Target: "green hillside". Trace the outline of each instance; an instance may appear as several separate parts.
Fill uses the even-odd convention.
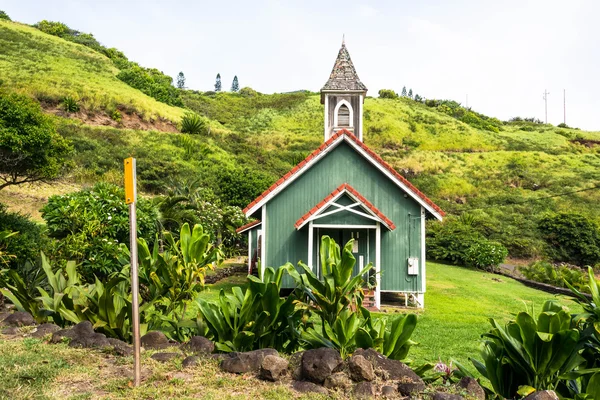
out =
[[[452,102],[417,102],[407,98],[385,99],[368,97],[365,102],[365,143],[373,149],[451,215],[469,214],[481,232],[507,246],[513,256],[532,257],[540,254],[542,243],[536,228],[537,221],[544,213],[566,210],[584,212],[600,222],[600,191],[592,189],[600,184],[600,132],[589,132],[524,121],[505,123],[467,110]],[[323,111],[318,94],[309,92],[264,95],[245,87],[238,93],[180,91],[184,106],[210,119],[210,131],[202,136],[89,125],[63,117],[57,118],[58,131],[73,143],[75,167],[64,180],[83,186],[103,179],[120,184],[123,157],[137,156],[141,189],[148,193],[161,193],[170,179],[198,179],[232,205],[242,205],[267,187],[322,143]],[[25,93],[39,100],[76,96],[87,110],[105,110],[118,105],[129,105],[148,119],[160,117],[178,122],[185,110],[160,103],[116,78],[118,70],[108,57],[94,50],[17,23],[0,21],[0,76],[5,90]],[[11,204],[20,190],[3,190],[0,200]],[[162,129],[158,124],[149,128]]]
[[[61,99],[67,96],[75,97],[87,113],[102,112],[119,108],[123,110],[137,113],[146,120],[162,117],[177,123],[183,114],[182,109],[163,104],[133,88],[117,78],[118,68],[105,56],[87,47],[67,41],[58,37],[46,34],[35,28],[19,23],[0,20],[0,87],[6,87],[12,90],[26,94],[50,105],[55,104]]]

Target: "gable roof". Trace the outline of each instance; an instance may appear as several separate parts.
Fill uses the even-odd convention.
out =
[[[359,79],[347,49],[344,42],[340,49],[333,68],[329,78],[321,90],[342,90],[367,91],[366,87]]]
[[[251,229],[256,226],[261,224],[261,222],[260,220],[256,220],[256,221],[251,222],[240,227],[236,229],[236,233],[238,233],[239,234]]]
[[[246,207],[243,211],[247,216],[251,215],[280,192],[304,172],[341,143],[346,142],[373,165],[381,171],[397,185],[435,217],[440,220],[445,216],[444,211],[396,171],[379,156],[356,138],[352,133],[344,128],[336,133],[291,170],[260,195]]]
[[[371,212],[369,213],[390,230],[394,230],[396,227],[394,223],[388,218],[370,202],[350,185],[346,183],[344,183],[337,188],[314,207],[301,217],[295,224],[296,229],[299,229],[311,220],[311,217],[316,216],[329,207],[336,200],[346,193],[365,208]]]

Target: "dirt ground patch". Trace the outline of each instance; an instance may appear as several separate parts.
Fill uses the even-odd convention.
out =
[[[97,126],[111,126],[117,128],[121,128],[141,130],[154,130],[164,132],[179,132],[176,124],[169,120],[160,118],[146,120],[136,113],[118,108],[121,118],[119,121],[112,118],[104,111],[89,112],[82,108],[79,112],[67,113],[61,106],[42,104],[44,110],[49,113],[67,118],[77,119],[88,125]]]

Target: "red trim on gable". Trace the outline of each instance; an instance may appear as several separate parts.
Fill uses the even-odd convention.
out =
[[[388,164],[383,159],[355,137],[352,133],[345,129],[342,129],[334,134],[325,142],[274,184],[266,190],[256,199],[243,209],[244,214],[276,188],[282,184],[298,171],[308,164],[308,162],[317,156],[323,151],[334,143],[340,136],[344,135],[355,143],[368,154],[379,164],[406,186],[415,194],[435,210],[442,216],[446,215],[444,211],[400,174]]]
[[[249,229],[257,225],[261,224],[261,222],[260,220],[256,220],[256,221],[251,222],[240,227],[236,229],[236,233],[240,233],[241,232]]]
[[[337,195],[346,191],[353,195],[355,197],[367,208],[377,216],[388,226],[390,230],[394,230],[396,228],[395,224],[370,202],[350,185],[346,183],[344,183],[337,188],[323,200],[320,202],[306,213],[295,223],[295,227],[298,228],[313,215],[319,213],[329,201],[336,197]]]

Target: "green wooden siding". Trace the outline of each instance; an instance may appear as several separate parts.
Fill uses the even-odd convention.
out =
[[[381,291],[421,291],[421,273],[417,276],[407,276],[407,257],[420,257],[421,252],[420,229],[420,205],[412,199],[404,196],[404,192],[375,167],[344,142],[339,145],[266,204],[267,218],[263,223],[266,229],[266,259],[268,266],[278,267],[289,261],[295,264],[300,260],[306,263],[308,254],[308,225],[298,232],[294,225],[297,220],[341,184],[348,183],[364,196],[397,225],[393,232],[381,227]],[[285,279],[284,284],[291,287],[292,283],[290,279]]]

